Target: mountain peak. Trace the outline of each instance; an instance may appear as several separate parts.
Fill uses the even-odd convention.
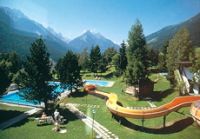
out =
[[[102,51],[103,51],[109,47],[113,47],[118,48],[120,47],[114,43],[110,40],[105,37],[99,33],[93,32],[95,31],[88,30],[86,31],[81,35],[74,39],[69,42],[69,46],[70,46],[78,50],[85,48],[86,48],[90,49],[92,46],[99,45]]]
[[[20,10],[14,9],[7,7],[0,6],[0,10],[4,11],[8,16],[9,14],[9,17],[15,20],[21,18],[29,18],[23,14]]]

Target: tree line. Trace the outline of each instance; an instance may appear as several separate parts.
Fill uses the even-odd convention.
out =
[[[128,38],[127,42],[123,41],[119,49],[111,48],[106,49],[104,52],[101,52],[100,47],[97,45],[91,48],[91,50],[84,49],[81,53],[77,54],[71,51],[67,51],[64,57],[60,58],[54,68],[44,41],[41,37],[31,44],[30,55],[22,60],[16,53],[0,54],[0,91],[2,94],[11,82],[15,82],[20,86],[28,88],[24,94],[24,97],[29,100],[36,100],[40,102],[44,102],[46,106],[49,99],[55,99],[56,96],[51,94],[54,87],[49,85],[47,81],[53,80],[53,74],[57,77],[63,87],[67,88],[71,91],[76,90],[83,84],[81,76],[81,70],[86,71],[93,72],[95,75],[100,72],[106,72],[110,67],[115,66],[115,75],[124,77],[128,85],[132,85],[137,84],[138,80],[147,79],[152,67],[156,68],[161,72],[168,72],[168,76],[173,82],[174,75],[173,71],[179,67],[179,61],[192,61],[194,72],[199,73],[200,66],[199,58],[194,56],[194,51],[192,47],[188,30],[184,28],[177,32],[175,36],[169,41],[165,43],[161,50],[158,51],[148,47],[143,32],[142,24],[137,20],[135,24],[131,28],[128,34]]]

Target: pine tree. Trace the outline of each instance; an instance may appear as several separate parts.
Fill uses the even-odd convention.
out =
[[[99,70],[101,59],[101,54],[99,46],[97,45],[96,47],[92,47],[90,55],[90,70],[95,73],[97,73],[98,69]]]
[[[158,63],[158,52],[155,50],[149,47],[146,47],[147,51],[147,55],[148,63],[149,66],[156,66]]]
[[[34,101],[44,102],[45,106],[45,109],[47,109],[48,105],[47,107],[48,100],[54,99],[52,92],[53,88],[52,87],[48,85],[48,81],[52,79],[51,77],[50,70],[51,66],[49,58],[49,54],[47,51],[44,41],[40,38],[33,42],[31,47],[30,50],[30,56],[27,57],[27,61],[25,67],[26,76],[22,76],[24,77],[23,82],[24,80],[24,83],[28,89],[26,89],[24,96],[26,99]]]
[[[111,64],[112,60],[112,58],[117,52],[114,47],[110,47],[108,48],[107,48],[103,54],[102,58],[103,57],[105,59],[104,62],[106,62],[106,66],[107,65]]]
[[[85,49],[80,53],[78,60],[79,65],[80,65],[82,70],[86,70],[89,69],[89,56],[88,51],[89,50]]]
[[[167,57],[166,61],[169,74],[169,78],[172,79],[174,78],[174,70],[180,66],[176,63],[183,61],[193,61],[194,51],[193,53],[193,48],[192,48],[189,34],[188,30],[185,28],[183,28],[179,30],[171,40],[170,39],[169,45],[167,49]]]
[[[78,89],[78,87],[82,86],[82,81],[80,73],[80,67],[78,63],[78,58],[72,51],[68,51],[64,57],[60,59],[59,60],[56,66],[56,70],[58,74],[58,78],[61,82],[63,87],[66,88],[67,88],[72,92],[73,89]]]
[[[158,67],[160,71],[167,71],[167,66],[166,61],[167,57],[166,59],[167,55],[167,49],[169,45],[169,41],[166,41],[161,49],[161,51],[158,56]]]
[[[127,61],[126,50],[126,46],[124,40],[121,44],[121,46],[119,50],[120,62],[120,67],[119,65],[120,70],[120,74],[124,73],[126,69],[127,65]]]
[[[115,72],[116,70],[115,75],[119,76],[120,74],[121,76],[121,72],[120,65],[121,67],[120,62],[120,54],[116,53],[112,58],[112,63],[115,67]]]
[[[8,75],[8,73],[7,73],[5,68],[1,65],[0,66],[0,95],[4,93],[5,92],[7,87],[9,86],[10,82]]]
[[[145,46],[146,43],[141,23],[138,21],[137,20],[134,26],[133,25],[129,33],[128,40],[127,56],[128,62],[126,73],[127,83],[131,85],[135,84],[138,80],[147,78],[146,77],[148,72],[147,71],[148,64],[147,61],[147,52]]]
[[[199,90],[200,88],[200,53],[196,53],[196,58],[193,64],[194,77],[193,81],[194,79],[195,83],[197,83],[199,86]]]

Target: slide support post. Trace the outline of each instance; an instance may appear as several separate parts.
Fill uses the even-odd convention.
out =
[[[146,120],[142,119],[141,122],[142,120],[142,127],[144,127],[144,121]]]
[[[164,115],[163,120],[163,126],[165,129],[166,121],[166,115]]]

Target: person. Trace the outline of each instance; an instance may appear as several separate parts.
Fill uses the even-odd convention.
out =
[[[60,131],[60,126],[58,122],[55,122],[55,126],[52,130],[56,131],[56,132]]]
[[[45,112],[43,112],[40,119],[42,120],[46,120],[47,118],[47,116]]]
[[[60,115],[60,114],[57,109],[56,109],[54,113],[54,117],[55,121],[57,121],[58,123]]]

